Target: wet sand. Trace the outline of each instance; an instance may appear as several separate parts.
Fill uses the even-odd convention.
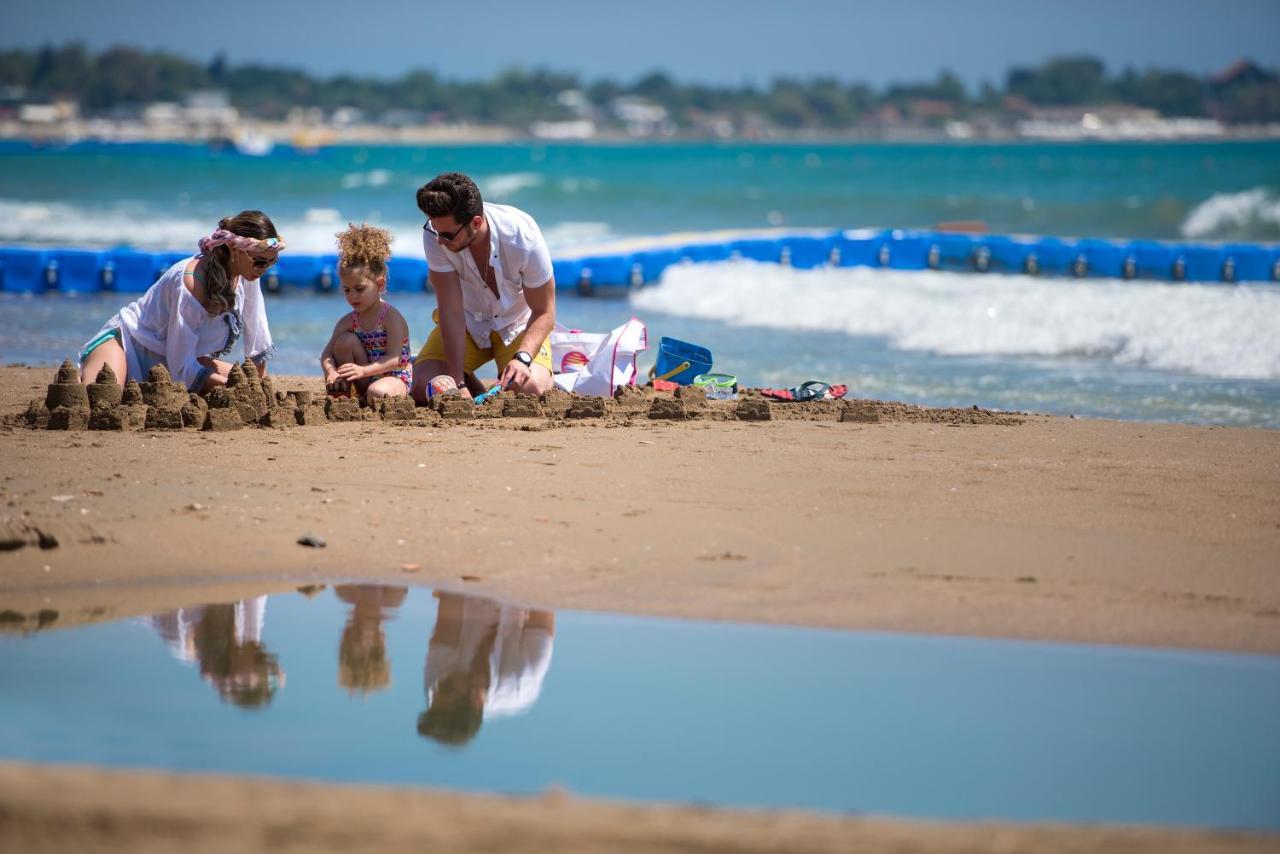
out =
[[[341,578],[429,584],[548,607],[830,627],[1280,653],[1280,432],[1055,418],[976,418],[880,406],[876,421],[840,420],[842,408],[772,406],[775,420],[755,423],[717,415],[673,422],[613,411],[602,419],[490,418],[458,423],[366,421],[215,433],[188,430],[135,432],[31,430],[20,420],[29,400],[44,397],[53,370],[0,367],[0,522],[0,605],[13,629],[53,628],[208,599],[207,591],[240,582],[268,591]],[[901,824],[916,850],[975,850],[989,847],[972,827]],[[666,824],[643,809],[622,830],[655,821],[673,836],[622,835],[639,851],[703,846],[695,819]],[[568,834],[579,821],[583,848],[622,846],[591,835],[612,807],[568,801]],[[739,829],[737,850],[770,850],[768,840],[718,812],[697,815]],[[856,850],[867,824],[838,820],[833,849]],[[480,812],[502,805],[514,821],[536,822],[528,805],[488,798]],[[320,390],[315,378],[276,378],[275,388]],[[1029,840],[1008,829],[1011,850],[1057,850]],[[1094,849],[1098,844],[1061,832],[1065,850]],[[131,799],[101,809],[128,825]],[[14,766],[3,780],[60,773]],[[25,786],[1,785],[0,805],[14,803]],[[1143,836],[1133,850],[1174,850]],[[403,795],[447,805],[454,795]],[[297,544],[306,533],[325,542],[323,549]],[[68,772],[52,789],[94,772]]]

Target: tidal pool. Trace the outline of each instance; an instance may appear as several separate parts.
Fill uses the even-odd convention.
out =
[[[527,794],[555,785],[586,796],[746,807],[785,807],[930,818],[1113,822],[1280,829],[1280,660],[1270,656],[767,627],[529,609],[480,597],[396,586],[341,584],[320,590],[198,605],[113,623],[0,635],[0,758],[263,775]]]

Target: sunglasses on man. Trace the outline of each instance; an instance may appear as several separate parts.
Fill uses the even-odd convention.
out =
[[[460,234],[471,226],[469,222],[463,225],[451,232],[434,230],[429,221],[423,224],[423,230],[427,232],[436,238],[447,242],[451,242]]]

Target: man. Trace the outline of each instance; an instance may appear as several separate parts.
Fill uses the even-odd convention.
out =
[[[536,223],[528,214],[514,207],[484,203],[474,181],[460,173],[444,173],[424,186],[417,192],[417,204],[428,219],[424,226],[424,252],[430,268],[429,280],[437,296],[436,325],[414,363],[412,394],[417,403],[427,402],[429,381],[441,374],[451,376],[464,396],[479,390],[472,374],[491,359],[496,363],[501,386],[532,395],[540,395],[552,386],[552,363],[548,337],[555,324],[554,283],[550,253]]]

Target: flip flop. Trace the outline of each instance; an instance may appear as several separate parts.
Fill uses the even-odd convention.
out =
[[[761,389],[760,393],[764,396],[773,399],[788,402],[802,402],[842,398],[847,392],[847,386],[843,384],[833,385],[817,381],[808,381],[798,386],[786,389]]]

